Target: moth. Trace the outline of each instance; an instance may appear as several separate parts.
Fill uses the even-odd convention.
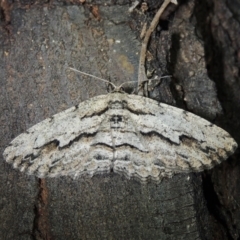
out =
[[[139,95],[130,95],[116,88],[112,93],[95,97],[83,102],[76,106],[59,113],[35,125],[14,139],[5,150],[3,154],[5,160],[16,168],[29,174],[33,174],[41,178],[68,175],[75,177],[84,175],[91,176],[100,173],[108,173],[113,172],[122,174],[129,178],[134,177],[145,183],[148,179],[159,181],[164,177],[171,177],[174,173],[189,172],[197,172],[209,169],[227,159],[237,148],[237,144],[227,132],[202,118],[184,110],[161,103]],[[145,66],[146,46],[152,31],[156,26],[163,11],[169,3],[177,4],[176,0],[166,0],[156,14],[143,41],[139,66],[139,84],[145,80]]]
[[[4,158],[16,168],[39,177],[54,177],[68,175],[75,177],[85,175],[92,176],[99,173],[107,173],[114,172],[122,174],[129,178],[134,177],[144,182],[150,179],[160,182],[163,177],[171,177],[174,173],[187,172],[197,172],[209,169],[227,159],[237,148],[237,144],[227,132],[213,124],[191,113],[142,96],[132,95],[117,90],[106,95],[102,95],[92,98],[53,116],[35,125],[14,139],[4,151]]]

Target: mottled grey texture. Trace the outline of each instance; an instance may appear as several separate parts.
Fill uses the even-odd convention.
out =
[[[37,124],[13,140],[4,152],[4,158],[16,168],[39,177],[51,177],[69,175],[76,177],[83,175],[93,176],[98,173],[110,173],[111,171],[123,174],[129,177],[134,177],[144,182],[149,178],[158,181],[165,177],[171,177],[174,172],[185,172],[200,171],[211,168],[226,159],[236,150],[237,144],[226,131],[191,113],[141,96],[116,92],[111,94],[94,97]]]

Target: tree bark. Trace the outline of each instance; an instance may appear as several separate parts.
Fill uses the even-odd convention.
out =
[[[115,174],[98,175],[91,178],[72,179],[67,177],[48,179],[39,179],[16,171],[2,160],[0,164],[0,239],[120,239],[238,239],[240,234],[239,187],[239,151],[233,157],[214,169],[200,174],[177,174],[171,179],[165,179],[159,184],[152,182],[146,184]],[[83,5],[73,1],[60,2],[54,1],[44,4],[36,2],[26,6],[19,2],[1,1],[2,17],[0,39],[1,43],[0,76],[1,86],[0,103],[1,138],[0,142],[1,156],[4,149],[12,139],[30,127],[44,119],[94,96],[107,93],[109,87],[104,83],[72,72],[67,67],[72,67],[99,77],[108,79],[116,85],[132,80],[136,80],[135,84],[129,85],[129,92],[136,88],[140,43],[139,37],[144,20],[150,22],[154,14],[161,5],[158,1],[148,1],[148,10],[143,14],[139,5],[132,13],[128,12],[130,2],[122,0],[116,3],[97,1],[86,1]],[[170,74],[172,78],[157,84],[153,82],[149,96],[156,99],[187,110],[209,120],[225,129],[239,142],[240,136],[239,58],[240,16],[236,1],[212,0],[198,1],[180,1],[176,10],[170,6],[161,20],[159,26],[152,36],[146,65],[149,72],[153,70],[159,75]]]

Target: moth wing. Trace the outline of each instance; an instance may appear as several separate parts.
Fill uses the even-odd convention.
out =
[[[158,172],[168,169],[174,172],[182,172],[201,171],[205,169],[208,169],[228,158],[237,148],[237,144],[231,136],[224,130],[202,118],[178,108],[167,105],[144,97],[129,95],[126,100],[129,111],[132,112],[131,117],[138,128],[138,130],[145,139],[148,144],[149,150],[155,156],[149,161],[153,161],[154,166],[158,168]]]
[[[94,157],[94,151],[91,146],[91,142],[105,116],[104,113],[107,109],[107,98],[105,94],[80,103],[78,106],[70,108],[51,117],[35,125],[14,139],[5,150],[3,155],[7,162],[13,164],[14,168],[18,168],[22,171],[27,171],[28,174],[34,174],[40,177],[49,176],[47,177],[52,177],[60,175],[74,175],[74,176],[86,173],[92,176],[96,169],[100,171],[108,171],[110,164],[108,158],[112,157],[110,151],[108,154],[105,161],[98,162]]]

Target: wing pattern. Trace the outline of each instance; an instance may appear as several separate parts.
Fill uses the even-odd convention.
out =
[[[113,93],[106,95],[98,96],[83,102],[77,106],[66,110],[33,126],[24,133],[15,138],[4,151],[4,158],[16,168],[39,177],[52,177],[66,175],[76,176],[87,175],[92,176],[98,173],[107,173],[112,171],[123,174],[129,178],[134,177],[142,181],[149,179],[159,181],[164,177],[171,177],[173,173],[184,172],[196,172],[211,168],[229,157],[236,149],[237,145],[233,138],[224,130],[189,112],[140,96],[121,93]]]

